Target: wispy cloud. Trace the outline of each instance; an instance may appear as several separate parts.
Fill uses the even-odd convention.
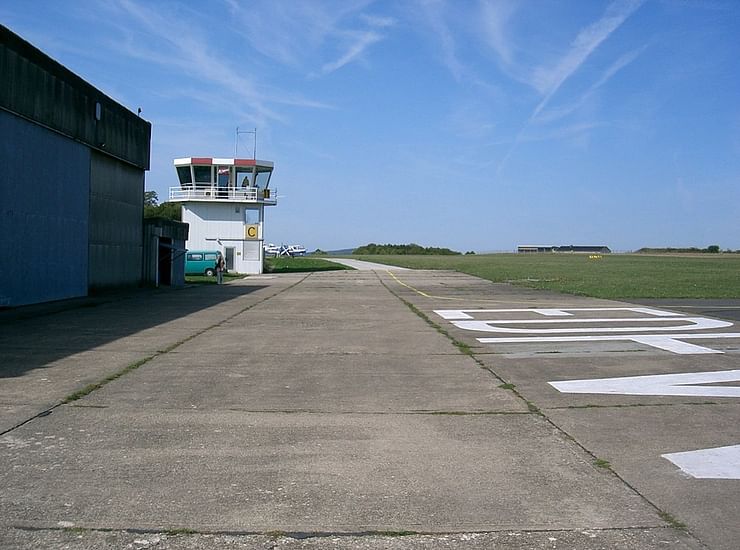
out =
[[[645,51],[647,45],[627,53],[621,56],[611,65],[604,72],[599,80],[592,84],[577,100],[566,105],[555,108],[550,108],[544,111],[542,110],[532,119],[538,122],[550,122],[567,116],[581,108],[591,97],[600,88],[605,84],[620,71],[631,63]]]
[[[608,7],[604,16],[594,23],[581,30],[564,56],[552,67],[539,67],[534,74],[534,83],[544,97],[536,107],[530,119],[536,116],[547,104],[560,88],[581,66],[596,49],[617,29],[622,25],[633,12],[639,8],[644,0],[630,0],[622,2],[615,2]]]
[[[210,83],[213,93],[207,93],[205,97],[210,98],[227,90],[252,106],[259,118],[276,119],[276,115],[267,107],[265,99],[248,79],[244,78],[220,56],[212,52],[208,41],[199,34],[198,29],[169,13],[164,13],[130,0],[118,0],[117,6],[124,17],[116,21],[119,31],[126,37],[119,47],[128,55],[163,67],[189,75]],[[147,38],[142,41],[142,35]]]
[[[380,34],[373,32],[360,32],[356,33],[351,33],[355,39],[349,48],[340,58],[333,62],[327,63],[322,66],[322,73],[327,74],[335,71],[356,59],[369,47],[383,38]]]
[[[381,17],[362,13],[359,18],[373,30],[353,31],[348,31],[341,33],[345,36],[349,38],[349,44],[345,52],[336,60],[332,62],[326,63],[322,66],[322,74],[328,74],[337,70],[360,57],[369,47],[385,38],[385,36],[378,31],[392,27],[396,24],[396,19],[389,17]]]
[[[466,70],[464,66],[458,57],[456,49],[456,43],[452,32],[447,23],[448,18],[447,9],[447,4],[442,0],[420,0],[418,6],[421,14],[424,18],[427,25],[436,38],[441,49],[443,63],[451,73],[456,80],[460,81]]]
[[[243,2],[228,0],[231,12],[236,21],[236,28],[256,51],[268,58],[312,76],[331,73],[360,58],[369,47],[385,38],[382,30],[393,26],[397,22],[393,18],[371,14],[364,11],[370,4],[370,0],[314,2],[277,2],[271,1]]]
[[[489,0],[481,3],[481,7],[480,14],[486,42],[491,46],[503,64],[508,66],[512,64],[513,60],[513,43],[508,33],[508,24],[517,9],[517,4],[509,0],[504,0],[493,2]]]
[[[308,55],[317,50],[332,32],[340,18],[345,15],[347,9],[330,10],[320,3],[296,2],[290,3],[259,0],[252,2],[231,0],[229,3],[234,27],[246,40],[250,47],[264,56],[281,64],[296,67],[304,65]]]
[[[501,172],[516,148],[523,140],[529,127],[569,78],[576,73],[585,62],[611,34],[617,30],[642,4],[644,0],[626,0],[612,3],[600,19],[584,28],[577,35],[564,55],[552,66],[538,68],[534,71],[532,82],[536,89],[543,95],[518,133],[511,147],[498,165],[497,173]],[[637,54],[632,57],[628,54],[619,60],[606,71],[600,80],[592,86],[594,90],[602,85],[621,69],[634,59]]]
[[[108,11],[104,13],[105,23],[114,27],[122,39],[109,41],[110,47],[118,50],[128,56],[171,72],[173,81],[183,74],[191,77],[192,85],[179,88],[181,93],[216,110],[226,107],[229,111],[263,125],[267,120],[285,121],[285,117],[276,109],[274,105],[287,105],[311,108],[329,108],[326,104],[303,97],[296,93],[273,88],[245,76],[249,71],[239,64],[244,59],[216,50],[212,39],[203,33],[199,24],[200,14],[187,12],[179,16],[154,4],[146,4],[131,0],[117,0],[106,5]]]
[[[395,18],[378,16],[363,13],[360,17],[363,20],[373,27],[380,28],[386,28],[394,26],[397,22]]]

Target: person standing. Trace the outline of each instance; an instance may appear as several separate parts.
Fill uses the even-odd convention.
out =
[[[215,268],[216,272],[217,280],[217,284],[223,284],[223,273],[225,269],[225,262],[222,254],[220,252],[217,257]]]

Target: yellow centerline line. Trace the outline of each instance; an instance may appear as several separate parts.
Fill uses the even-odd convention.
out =
[[[466,301],[475,302],[498,303],[509,303],[503,300],[492,300],[457,297],[450,297],[431,295],[420,290],[402,281],[390,270],[385,270],[397,283],[426,298],[442,300]],[[671,305],[659,306],[666,309],[674,308],[677,309],[683,308],[706,309],[716,310],[714,309],[740,309],[740,306],[719,306]]]
[[[455,299],[453,298],[449,298],[433,296],[423,292],[405,283],[398,278],[394,273],[389,270],[385,271],[397,282],[403,286],[415,292],[420,295],[428,298],[447,299]]]
[[[450,297],[430,295],[402,281],[390,270],[385,271],[398,283],[403,286],[424,297],[432,299],[460,301],[494,303],[509,303],[501,300],[494,300],[480,299],[457,297]]]

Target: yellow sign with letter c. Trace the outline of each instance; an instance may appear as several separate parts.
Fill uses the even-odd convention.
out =
[[[259,233],[259,225],[255,224],[245,225],[245,239],[250,240],[254,240],[258,239]]]

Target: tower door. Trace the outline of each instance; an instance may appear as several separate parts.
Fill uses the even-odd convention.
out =
[[[225,247],[225,257],[226,269],[230,271],[234,269],[234,265],[235,247]]]

